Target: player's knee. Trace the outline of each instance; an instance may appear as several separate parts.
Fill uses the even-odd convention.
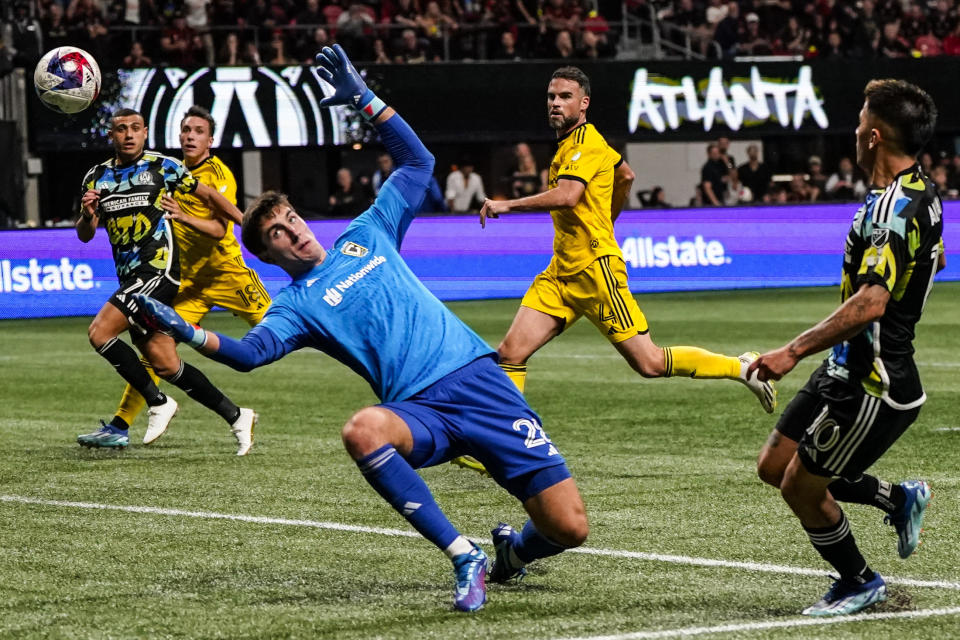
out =
[[[359,411],[352,416],[343,427],[341,431],[341,437],[345,447],[352,457],[358,459],[374,451],[387,442],[383,432],[384,419],[380,412],[368,407]]]
[[[109,335],[109,332],[104,329],[103,325],[96,320],[95,320],[88,326],[88,339],[91,345],[94,349],[98,349],[108,342],[113,336]]]
[[[587,539],[589,532],[589,526],[585,515],[581,514],[574,517],[566,519],[561,525],[552,531],[550,537],[558,544],[569,549],[581,546]]]
[[[500,343],[497,350],[499,362],[505,364],[525,364],[527,359],[525,354],[513,343],[512,343],[505,340]]]

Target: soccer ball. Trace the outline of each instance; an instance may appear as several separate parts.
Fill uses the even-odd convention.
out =
[[[87,108],[98,96],[101,84],[101,75],[99,67],[93,57],[87,52],[75,47],[63,46],[47,52],[40,60],[35,69],[34,81],[37,94],[44,105],[57,112],[67,114],[77,113]]]

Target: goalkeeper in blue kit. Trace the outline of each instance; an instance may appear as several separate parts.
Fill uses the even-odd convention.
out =
[[[191,345],[210,358],[244,372],[268,364],[299,348],[311,347],[329,354],[365,378],[382,402],[356,412],[342,428],[342,441],[368,483],[420,533],[452,559],[456,581],[454,607],[464,612],[479,609],[486,601],[485,578],[498,583],[525,575],[524,564],[581,545],[589,532],[583,502],[564,460],[541,426],[540,418],[498,366],[495,352],[425,288],[399,256],[399,248],[432,176],[434,159],[406,122],[367,88],[338,44],[317,54],[318,71],[336,90],[321,106],[350,105],[372,122],[398,167],[384,184],[372,206],[352,222],[328,250],[322,247],[283,193],[265,192],[245,211],[242,228],[243,244],[263,261],[279,266],[293,278],[291,284],[281,291],[259,325],[237,340],[189,324],[163,303],[141,296],[143,320]],[[479,459],[498,483],[521,501],[530,518],[520,532],[502,523],[492,530],[497,555],[487,577],[488,559],[480,548],[460,534],[439,508],[416,469],[435,465],[466,454]]]

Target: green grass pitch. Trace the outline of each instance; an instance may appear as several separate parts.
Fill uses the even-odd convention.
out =
[[[300,352],[250,374],[238,374],[183,347],[180,352],[243,405],[255,407],[262,415],[252,455],[237,459],[227,426],[174,389],[182,411],[165,436],[151,447],[140,446],[145,417],[131,429],[131,447],[124,451],[86,450],[74,439],[111,415],[121,390],[120,380],[86,343],[87,318],[0,322],[0,638],[492,638],[693,637],[720,638],[960,638],[960,474],[960,284],[937,285],[916,335],[917,359],[929,398],[917,422],[873,469],[884,479],[926,478],[935,489],[920,550],[905,562],[897,558],[895,534],[875,509],[845,506],[861,548],[874,568],[890,579],[891,599],[861,620],[807,627],[798,612],[828,588],[824,565],[778,494],[755,478],[755,455],[775,423],[744,388],[730,381],[644,380],[635,375],[587,321],[576,324],[530,361],[527,396],[566,458],[586,500],[592,532],[583,553],[567,553],[534,565],[524,583],[490,587],[487,607],[472,616],[452,612],[452,570],[443,555],[422,539],[396,534],[413,530],[368,487],[340,445],[339,429],[352,412],[376,401],[363,380],[318,352]],[[835,288],[639,296],[657,344],[693,344],[730,354],[775,348],[827,314],[837,305]],[[489,546],[489,529],[501,519],[520,527],[525,519],[519,504],[490,481],[448,464],[421,471],[443,509],[464,533]],[[509,326],[517,300],[455,303],[451,308],[494,346]],[[811,357],[779,385],[781,410],[821,359]],[[241,321],[215,313],[206,326],[238,336],[246,329]]]

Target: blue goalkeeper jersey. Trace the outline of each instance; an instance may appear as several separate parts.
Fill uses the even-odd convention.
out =
[[[382,402],[404,400],[479,357],[493,353],[492,349],[438,300],[416,277],[398,254],[400,243],[421,201],[412,202],[402,194],[424,189],[403,189],[410,176],[401,168],[385,183],[372,207],[352,222],[328,250],[325,260],[278,293],[262,321],[241,340],[259,356],[249,365],[261,366],[295,350],[309,346],[325,352],[364,377]]]

